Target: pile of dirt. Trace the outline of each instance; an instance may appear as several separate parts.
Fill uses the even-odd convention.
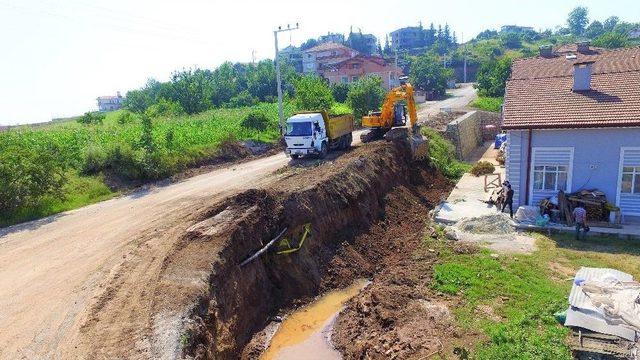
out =
[[[512,225],[512,222],[509,217],[504,214],[496,214],[494,215],[489,215],[480,217],[465,219],[461,220],[457,225],[459,229],[465,232],[476,234],[494,234],[501,235],[514,233],[515,231]]]
[[[434,115],[430,115],[426,121],[422,124],[441,132],[446,131],[448,123],[467,113],[463,111],[454,111],[446,112],[442,111]]]
[[[358,237],[355,242],[338,255],[330,268],[351,271],[360,266],[363,258],[365,264],[374,264],[372,283],[361,293],[349,301],[337,320],[331,340],[347,359],[425,358],[436,353],[446,351],[443,345],[458,334],[447,304],[430,290],[433,262],[437,260],[437,255],[422,245],[428,210],[433,206],[430,202],[422,203],[419,199],[432,198],[438,193],[426,194],[407,188],[398,188],[385,197],[385,219],[374,225],[368,234]],[[355,266],[337,266],[356,262]],[[436,192],[441,192],[447,188],[440,188]],[[431,189],[438,189],[437,185]]]

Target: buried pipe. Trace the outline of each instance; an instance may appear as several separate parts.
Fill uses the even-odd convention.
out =
[[[289,227],[285,227],[277,236],[268,243],[261,249],[253,255],[245,260],[241,263],[240,262],[240,267],[242,267],[250,262],[254,260],[264,253],[279,239],[284,235],[288,228]]]

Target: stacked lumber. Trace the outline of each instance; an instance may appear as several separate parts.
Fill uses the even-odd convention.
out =
[[[562,191],[559,191],[558,196],[558,203],[557,207],[560,211],[561,217],[565,219],[568,225],[571,226],[574,224],[572,215],[573,211],[576,207],[581,206],[587,211],[587,221],[592,222],[608,222],[610,210],[606,196],[602,191],[597,190],[582,190],[574,193],[566,194]]]
[[[606,195],[601,191],[593,189],[595,190],[584,190],[566,195],[566,197],[570,205],[572,210],[579,205],[585,208],[587,215],[587,221],[607,221],[609,216],[609,212],[606,207],[607,201]]]

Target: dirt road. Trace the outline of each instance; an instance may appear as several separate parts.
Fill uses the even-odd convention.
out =
[[[0,230],[0,330],[0,358],[53,358],[66,357],[74,353],[80,328],[92,319],[96,312],[103,310],[102,298],[109,296],[114,286],[135,286],[135,283],[121,284],[120,277],[130,266],[140,272],[140,281],[150,281],[154,269],[161,266],[162,251],[167,251],[171,244],[164,244],[162,240],[173,231],[181,231],[174,225],[208,202],[245,188],[252,187],[269,180],[269,175],[290,162],[282,153],[200,175],[175,184],[154,187],[122,197],[36,221]],[[473,89],[467,86],[453,91],[453,97],[441,102],[430,102],[419,111],[422,116],[440,108],[465,106],[475,95]],[[135,295],[126,292],[120,296]],[[85,349],[91,344],[83,344]]]

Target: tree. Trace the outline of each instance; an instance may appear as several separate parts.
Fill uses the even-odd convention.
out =
[[[204,111],[212,107],[212,100],[213,90],[212,76],[211,71],[199,69],[189,69],[173,73],[171,83],[171,92],[170,99],[179,103],[187,114],[192,114]]]
[[[447,88],[447,80],[453,77],[453,70],[445,68],[439,58],[434,53],[429,53],[418,56],[411,63],[411,70],[409,73],[409,79],[414,86],[421,90],[428,91],[432,91],[437,95],[443,95]]]
[[[595,20],[587,27],[584,34],[587,38],[592,39],[594,39],[598,37],[604,33],[604,28],[603,24],[596,20]]]
[[[573,9],[569,14],[567,20],[567,24],[572,34],[577,35],[581,35],[583,34],[588,23],[589,23],[588,18],[588,9],[585,7],[580,7],[580,6]]]
[[[389,36],[387,34],[385,40],[385,45],[383,50],[383,54],[385,55],[389,55],[393,52],[392,51],[389,40]]]
[[[490,96],[495,97],[504,96],[506,83],[511,73],[511,67],[512,59],[508,57],[504,57],[500,60],[492,59],[483,63],[477,73],[477,84],[474,86],[479,90],[479,94],[483,96]]]
[[[628,45],[628,36],[622,33],[611,31],[613,32],[607,32],[597,38],[593,41],[593,45],[597,47],[610,48],[608,49],[619,48],[624,47]]]
[[[295,103],[298,110],[308,111],[325,110],[329,110],[335,102],[331,91],[324,80],[316,76],[304,76],[295,82]]]
[[[506,48],[509,49],[518,49],[522,47],[522,44],[520,35],[514,32],[508,32],[506,33],[505,33],[500,36],[502,45]]]
[[[231,62],[226,62],[213,71],[213,93],[211,101],[213,105],[218,106],[228,102],[232,98],[238,94],[240,90],[240,87],[238,83],[238,76],[236,75],[236,71]]]
[[[301,44],[300,49],[304,51],[318,45],[319,43],[317,39],[312,39],[314,38],[306,40],[304,43]]]
[[[128,109],[133,112],[139,113],[143,113],[153,102],[153,100],[148,92],[144,90],[132,90],[127,92],[124,102],[124,106]]]
[[[475,40],[486,40],[499,37],[498,36],[498,32],[495,30],[488,29],[481,32],[476,36]]]
[[[355,118],[359,120],[370,111],[378,111],[385,96],[385,91],[382,85],[382,81],[378,76],[372,75],[368,75],[361,78],[352,85],[348,93],[347,100],[348,103],[353,110]]]
[[[619,22],[619,18],[616,16],[611,16],[604,21],[603,26],[604,29],[603,30],[607,32],[615,30],[614,29]]]
[[[450,28],[448,24],[446,22],[445,25],[443,32],[443,39],[442,39],[445,45],[450,45],[452,41],[451,42],[451,37]]]
[[[277,88],[275,66],[271,60],[262,60],[254,66],[249,68],[247,74],[247,87],[250,94],[262,101],[273,101],[277,95]]]
[[[335,101],[343,103],[347,100],[347,96],[350,88],[349,84],[345,83],[336,83],[331,86],[331,90]]]
[[[78,119],[77,122],[80,123],[87,125],[96,124],[102,124],[105,118],[106,117],[104,113],[98,112],[86,112],[83,116]]]

